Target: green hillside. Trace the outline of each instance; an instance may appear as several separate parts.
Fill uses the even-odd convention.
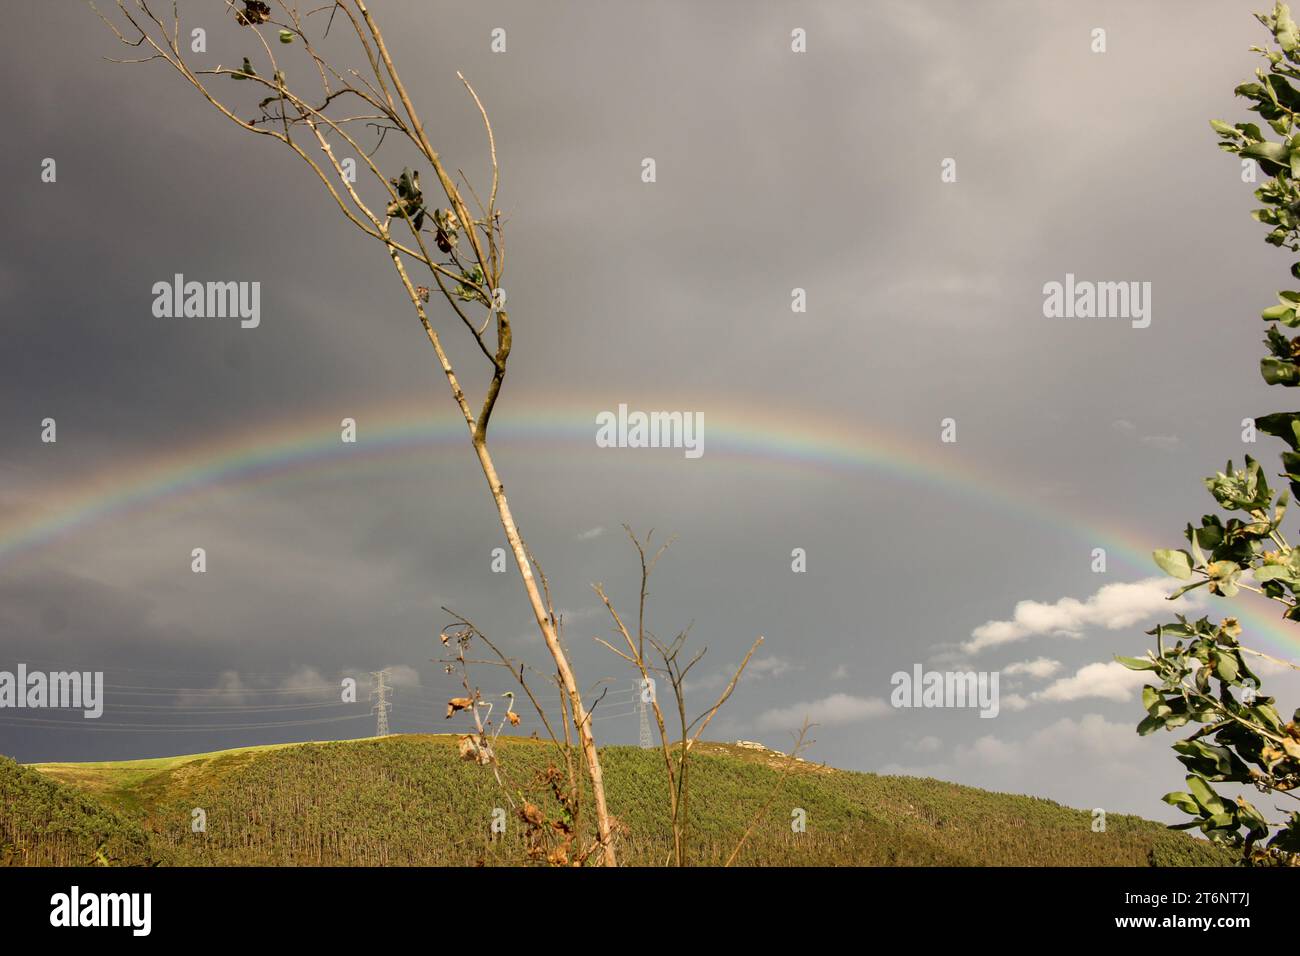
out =
[[[95,799],[75,789],[61,785],[42,774],[0,755],[0,866],[152,865],[158,861],[150,836],[138,823],[110,810]]]
[[[251,864],[506,865],[524,861],[524,828],[488,769],[457,759],[455,735],[403,735],[362,740],[261,747],[155,760],[24,766],[0,760],[0,849],[5,863],[237,865]],[[863,774],[798,763],[740,860],[750,865],[1224,865],[1232,858],[1216,848],[1137,817],[1109,814],[1105,833],[1092,832],[1090,814],[1039,798],[999,794],[932,780]],[[770,753],[717,744],[701,744],[692,765],[692,862],[718,864],[726,856],[776,784],[784,759]],[[620,845],[624,863],[665,863],[669,847],[660,752],[610,746],[603,751],[609,803],[623,830]],[[541,778],[556,752],[540,741],[501,738],[497,748],[511,795],[521,793],[553,818],[559,814]],[[493,839],[489,828],[495,807],[507,808],[506,833]],[[806,833],[791,832],[792,809],[806,810]],[[206,811],[206,833],[191,832],[192,810]]]

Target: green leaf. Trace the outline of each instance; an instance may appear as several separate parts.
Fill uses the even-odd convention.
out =
[[[1257,428],[1265,433],[1282,439],[1288,443],[1293,450],[1300,450],[1300,427],[1300,413],[1275,413],[1267,415],[1256,417]]]
[[[1226,809],[1211,816],[1208,822],[1209,826],[1216,829],[1235,829],[1237,824],[1235,815],[1230,809]]]
[[[1166,703],[1161,695],[1154,687],[1147,685],[1142,689],[1142,702],[1151,717],[1162,719],[1169,718],[1173,713],[1173,709]]]
[[[1207,810],[1216,813],[1221,811],[1224,805],[1222,799],[1218,796],[1204,779],[1196,775],[1188,775],[1186,781],[1192,796],[1199,805]]]
[[[1275,17],[1274,34],[1280,47],[1287,53],[1294,52],[1300,44],[1300,34],[1286,4],[1278,3],[1275,8]]]
[[[1260,369],[1261,375],[1268,384],[1293,387],[1300,383],[1300,368],[1291,362],[1271,355],[1262,359],[1260,363]]]
[[[1254,570],[1253,576],[1256,582],[1263,583],[1271,580],[1280,579],[1286,581],[1292,580],[1290,579],[1291,572],[1289,567],[1285,565],[1265,565]]]
[[[1215,667],[1215,674],[1221,680],[1229,682],[1235,681],[1238,676],[1238,665],[1235,656],[1231,654],[1219,654]]]
[[[1168,574],[1176,578],[1185,580],[1192,577],[1192,566],[1190,554],[1183,550],[1160,549],[1153,552],[1153,557],[1157,565]]]
[[[1197,802],[1190,794],[1182,792],[1172,792],[1165,795],[1161,800],[1193,816],[1199,816],[1200,812],[1200,808]]]
[[[280,43],[289,44],[293,42],[294,34],[291,30],[285,29],[281,29],[278,34]]]
[[[1116,656],[1114,659],[1129,669],[1134,671],[1151,670],[1155,669],[1155,662],[1147,658],[1138,658],[1132,657]]]
[[[1136,729],[1139,736],[1146,736],[1163,727],[1166,724],[1163,718],[1148,715],[1138,725]]]
[[[1289,151],[1283,144],[1272,142],[1261,142],[1244,147],[1241,151],[1241,155],[1259,160],[1265,163],[1269,163],[1276,167],[1289,168],[1290,164],[1290,156]]]
[[[1242,799],[1237,802],[1239,821],[1250,826],[1251,831],[1259,836],[1268,835],[1269,827],[1266,820],[1251,803]]]
[[[1210,580],[1206,578],[1180,588],[1170,595],[1170,600],[1173,600],[1192,590],[1208,585]]]

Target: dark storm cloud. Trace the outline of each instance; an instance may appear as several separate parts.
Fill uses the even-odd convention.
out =
[[[680,535],[653,585],[652,626],[666,634],[693,622],[712,675],[764,633],[765,654],[800,666],[742,687],[718,732],[752,734],[762,715],[804,702],[867,716],[861,702],[889,695],[888,677],[1028,599],[1088,598],[1100,585],[1088,564],[1092,541],[1061,529],[1096,517],[1165,542],[1206,503],[1194,476],[1237,451],[1240,418],[1273,408],[1253,373],[1260,331],[1251,321],[1285,264],[1265,257],[1235,162],[1214,150],[1206,119],[1239,114],[1229,91],[1252,70],[1253,4],[429,4],[380,2],[375,10],[447,164],[482,181],[483,130],[454,73],[473,81],[493,117],[501,159],[515,353],[500,416],[523,415],[558,393],[595,412],[624,402],[704,412],[706,428],[724,406],[819,417],[937,445],[940,419],[959,418],[953,470],[980,467],[1061,520],[1054,525],[971,496],[874,472],[820,470],[779,462],[645,453],[503,445],[497,453],[514,509],[556,588],[583,681],[630,677],[589,638],[606,631],[588,582],[603,580],[621,603],[634,599],[634,563],[618,524]],[[104,63],[122,52],[90,12],[77,4],[23,5],[0,75],[23,94],[6,108],[8,225],[1,240],[0,518],[61,484],[276,421],[319,421],[322,428],[385,399],[449,408],[445,386],[381,250],[342,222],[294,158],[237,131],[164,66]],[[196,687],[234,672],[337,675],[405,662],[421,672],[431,700],[445,687],[430,659],[445,603],[525,653],[537,654],[516,576],[489,571],[500,530],[467,448],[446,447],[350,475],[237,485],[98,526],[0,566],[5,652],[180,672]],[[1133,704],[1087,700],[980,719],[919,712],[821,729],[816,756],[846,767],[927,766],[964,780],[1159,814],[1148,753],[1124,744]],[[1066,275],[1153,283],[1152,327],[1044,319],[1041,287]],[[152,317],[152,284],[173,277],[262,282],[262,325]],[[210,29],[208,64],[239,62],[247,40],[215,3],[181,3],[184,22]],[[5,730],[3,750],[25,756],[98,756],[96,739]],[[1062,781],[1034,759],[1075,739],[1103,748],[1114,737],[1116,755]],[[1024,653],[1060,653],[1067,673],[1145,640],[1133,634]],[[1227,368],[1213,405],[1191,403],[1188,369]],[[454,325],[439,316],[471,385],[483,382]],[[113,756],[151,754],[165,744],[145,736],[115,740]],[[602,737],[635,740],[634,719],[610,718]],[[191,547],[207,547],[212,569],[202,578],[188,571]],[[39,444],[42,417],[59,419],[59,445]],[[791,28],[808,30],[808,54],[789,53]],[[490,53],[489,30],[507,28],[508,53]],[[59,161],[57,185],[37,180],[45,156]],[[1094,26],[1108,29],[1108,53],[1088,51]],[[792,548],[808,550],[808,574],[790,572]],[[792,288],[808,290],[808,313],[790,312]],[[658,182],[639,182],[645,156],[657,159]],[[939,182],[944,157],[957,159],[957,183]],[[1147,576],[1116,564],[1109,580]],[[192,751],[228,740],[189,737]]]

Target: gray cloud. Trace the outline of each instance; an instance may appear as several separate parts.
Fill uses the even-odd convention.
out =
[[[702,459],[498,436],[497,460],[519,522],[550,577],[582,681],[631,687],[631,674],[590,638],[608,635],[588,585],[602,580],[626,615],[637,606],[637,562],[617,526],[679,534],[652,581],[648,626],[668,636],[691,624],[712,676],[734,666],[757,635],[786,671],[743,683],[714,727],[722,738],[784,729],[811,711],[823,718],[812,758],[873,770],[912,758],[904,741],[943,740],[945,776],[1087,804],[1102,798],[1154,816],[1179,769],[1163,741],[1137,741],[1133,702],[1099,698],[1003,707],[995,732],[973,715],[914,711],[872,724],[891,675],[943,647],[949,655],[987,621],[1016,627],[1023,658],[1059,656],[1064,673],[1147,646],[1142,619],[1083,617],[1068,644],[1009,615],[1026,596],[1086,596],[1151,575],[1141,551],[1168,545],[1209,503],[1189,462],[1209,472],[1240,451],[1239,422],[1276,406],[1257,376],[1259,302],[1285,278],[1283,260],[1266,256],[1237,167],[1215,149],[1206,119],[1241,115],[1230,90],[1253,70],[1251,5],[1192,3],[1179,6],[1179,55],[1197,70],[1151,73],[1149,52],[1169,42],[1168,10],[1152,5],[727,3],[476,4],[442,9],[434,32],[420,4],[390,5],[378,14],[448,164],[479,177],[486,166],[479,120],[454,78],[465,71],[492,114],[501,158],[515,352],[497,423],[541,419],[572,435],[618,403],[703,412],[707,428],[739,408],[741,430],[709,435]],[[114,683],[136,689],[218,688],[226,671],[239,675],[246,707],[269,707],[288,681],[406,667],[419,678],[395,693],[394,728],[432,728],[433,702],[454,684],[433,662],[446,604],[544,667],[515,572],[490,569],[502,533],[467,446],[446,444],[236,482],[232,474],[179,495],[148,495],[177,475],[155,465],[189,447],[237,449],[271,424],[324,427],[388,402],[450,416],[445,384],[380,250],[349,231],[293,159],[239,133],[163,67],[106,64],[117,47],[84,6],[42,3],[13,11],[22,42],[0,66],[13,91],[0,173],[12,187],[0,252],[0,542],[39,514],[139,490],[144,500],[0,559],[0,652],[4,657],[113,667]],[[37,729],[0,720],[0,750],[26,760],[133,757],[368,730],[364,705],[356,722],[213,734]],[[1044,319],[1040,289],[1065,275],[1153,283],[1152,326]],[[150,287],[174,275],[262,282],[262,325],[153,318]],[[209,63],[238,61],[248,38],[210,4],[180,3],[182,18],[209,27]],[[1222,368],[1213,405],[1187,410],[1188,370]],[[474,395],[484,382],[452,319],[437,313]],[[610,707],[601,739],[634,743],[637,718]],[[939,421],[958,418],[958,444],[939,447]],[[1089,30],[1106,26],[1110,52],[1088,52]],[[1090,572],[1091,548],[1110,550],[1108,575]],[[792,27],[808,29],[809,53],[788,52]],[[491,54],[488,33],[506,27],[510,52]],[[1052,748],[1084,740],[1073,770]],[[819,426],[836,435],[883,435],[818,446]],[[58,419],[59,443],[38,441],[44,417]],[[778,418],[814,430],[794,437],[771,432]],[[210,570],[192,575],[188,554],[205,546]],[[39,182],[42,158],[58,160],[58,183]],[[658,161],[656,184],[638,180],[643,156]],[[793,287],[808,290],[808,312],[789,311]],[[808,572],[791,572],[792,548],[807,549]],[[939,181],[943,158],[957,159],[957,182]],[[1144,547],[1108,540],[1110,526]]]

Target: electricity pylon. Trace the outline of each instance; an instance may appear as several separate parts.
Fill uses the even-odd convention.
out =
[[[383,670],[376,672],[370,672],[374,686],[370,696],[378,701],[372,712],[377,713],[377,723],[376,736],[389,736],[388,712],[392,705],[387,695],[391,688],[387,685],[388,671]]]
[[[647,699],[649,689],[643,686],[644,682],[638,680],[637,684],[639,704],[640,738],[639,744],[641,749],[653,749],[653,742],[649,720],[648,711],[649,705]]]

